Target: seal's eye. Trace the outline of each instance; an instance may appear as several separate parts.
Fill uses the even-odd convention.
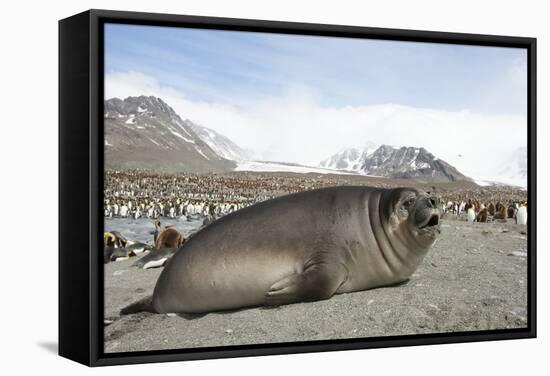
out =
[[[406,209],[407,207],[407,209],[411,207],[414,203],[415,202],[415,198],[411,197],[411,198],[406,199],[403,204]]]

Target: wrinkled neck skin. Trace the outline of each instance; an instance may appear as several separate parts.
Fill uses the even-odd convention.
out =
[[[385,190],[381,190],[369,196],[368,207],[371,229],[375,235],[380,251],[387,266],[396,282],[404,281],[410,277],[422,261],[433,244],[435,237],[426,234],[421,236],[420,232],[426,232],[430,230],[419,230],[412,222],[411,218],[407,219],[399,219],[396,213],[391,211],[387,202],[392,202],[391,191]],[[386,204],[380,205],[381,201]]]

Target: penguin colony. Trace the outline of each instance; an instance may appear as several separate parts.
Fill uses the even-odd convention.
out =
[[[355,176],[278,173],[244,173],[199,175],[195,174],[161,174],[137,170],[120,171],[106,170],[105,175],[104,206],[104,215],[108,218],[132,218],[196,220],[201,219],[207,224],[223,216],[253,204],[283,195],[330,186],[343,185],[366,185],[384,188],[392,188],[399,185],[389,179],[366,180],[360,181]],[[510,187],[442,188],[420,186],[420,188],[438,197],[441,212],[469,222],[489,222],[495,220],[513,219],[520,224],[527,224],[527,191]]]

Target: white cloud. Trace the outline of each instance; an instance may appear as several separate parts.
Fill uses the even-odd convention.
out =
[[[438,157],[450,163],[466,175],[481,179],[494,178],[497,171],[501,171],[503,161],[510,151],[527,145],[527,120],[525,116],[484,114],[467,111],[448,111],[418,108],[389,104],[361,106],[328,107],[319,105],[314,94],[304,87],[290,87],[283,96],[249,100],[246,106],[238,107],[221,103],[211,103],[191,100],[177,90],[160,84],[153,78],[137,72],[114,72],[106,75],[105,90],[106,98],[145,95],[152,95],[162,98],[182,117],[213,129],[229,137],[241,146],[255,150],[266,160],[292,162],[315,165],[344,147],[359,146],[371,141],[401,146],[422,146]]]

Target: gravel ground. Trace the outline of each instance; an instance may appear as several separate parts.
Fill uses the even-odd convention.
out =
[[[527,327],[527,252],[526,227],[512,223],[470,223],[452,220],[442,220],[440,237],[420,267],[408,283],[397,286],[339,295],[324,301],[289,305],[271,309],[257,308],[192,317],[145,313],[140,313],[119,317],[120,308],[151,294],[161,269],[143,270],[131,267],[136,258],[105,265],[105,317],[115,321],[105,327],[105,352],[115,352],[191,348],[214,346],[251,344],[416,334]],[[152,222],[145,220],[110,220],[105,224],[107,229],[120,231],[132,240],[151,240]],[[184,233],[189,233],[201,223],[195,222],[163,221],[163,225],[173,223]]]

